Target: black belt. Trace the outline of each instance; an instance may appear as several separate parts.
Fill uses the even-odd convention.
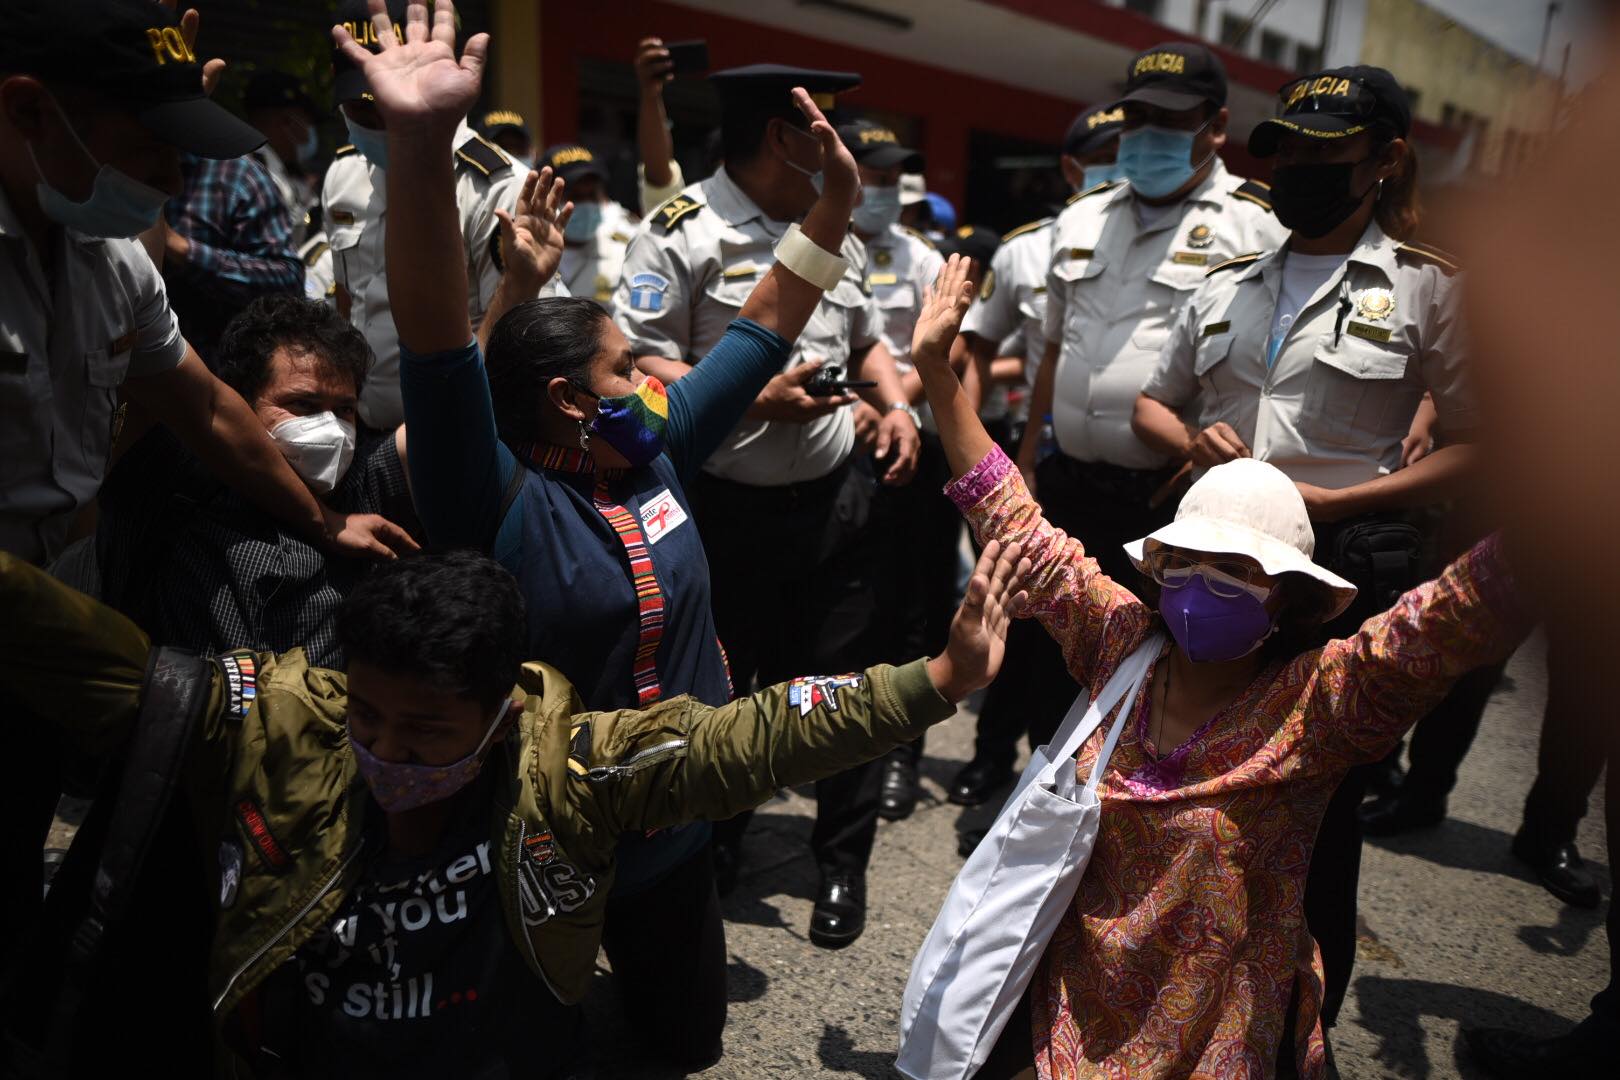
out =
[[[1117,501],[1145,505],[1178,473],[1179,466],[1173,465],[1155,469],[1133,469],[1102,462],[1086,462],[1059,452],[1041,464],[1058,470],[1067,478],[1090,489],[1100,495]]]
[[[830,502],[835,499],[843,487],[851,467],[848,459],[829,473],[816,479],[780,485],[755,485],[738,482],[704,473],[700,474],[700,483],[705,491],[734,503],[772,509],[787,509]]]

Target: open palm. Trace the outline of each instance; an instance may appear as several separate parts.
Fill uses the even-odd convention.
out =
[[[565,243],[565,231],[573,210],[573,203],[564,201],[564,182],[547,166],[538,172],[530,171],[516,200],[514,213],[499,208],[495,212],[499,221],[502,264],[508,271],[522,274],[525,280],[537,290],[555,274],[560,263]]]
[[[380,49],[375,54],[356,42],[343,26],[333,26],[333,37],[340,51],[364,73],[379,112],[390,126],[425,120],[461,120],[477,99],[488,47],[488,34],[478,34],[468,41],[459,61],[455,52],[455,17],[453,4],[447,0],[436,2],[430,30],[425,5],[412,4],[408,9],[404,43],[397,40],[383,0],[371,0],[369,5]]]
[[[926,292],[923,306],[914,327],[912,343],[913,362],[920,365],[928,362],[947,363],[951,349],[972,299],[972,290],[968,275],[969,261],[959,255],[952,255]]]

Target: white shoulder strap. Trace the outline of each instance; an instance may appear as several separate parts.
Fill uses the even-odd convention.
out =
[[[1121,663],[1095,700],[1088,703],[1086,690],[1081,691],[1052,740],[1053,753],[1046,782],[1071,758],[1121,701],[1134,701],[1147,670],[1162,647],[1162,635],[1151,636]],[[1098,770],[1104,767],[1122,728],[1122,723],[1116,722],[1099,761]],[[1096,771],[1092,781],[1093,786],[1101,771]],[[1121,717],[1128,713],[1128,709],[1121,709]]]

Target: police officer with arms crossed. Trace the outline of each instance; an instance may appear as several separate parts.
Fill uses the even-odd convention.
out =
[[[959,343],[971,358],[987,393],[981,413],[991,434],[1012,454],[1021,440],[1031,404],[1026,393],[1044,358],[1047,344],[1044,327],[1048,272],[1051,268],[1055,217],[1045,217],[1026,224],[1004,235],[964,319]],[[979,716],[974,755],[951,782],[947,798],[960,805],[978,805],[1007,777],[1016,756],[1016,741],[1033,719],[1037,723],[1030,742],[1038,746],[1057,716],[1047,716],[1027,694],[1032,671],[1051,670],[1056,657],[1051,639],[1032,625],[1019,625],[1010,632],[1014,643],[1007,675],[991,687]],[[1118,106],[1088,110],[1075,118],[1064,137],[1058,162],[1065,181],[1076,194],[1117,179],[1116,150],[1125,112]],[[1007,405],[1009,389],[1025,390],[1017,406]],[[1039,443],[1043,425],[1038,422],[1033,437]],[[1016,342],[1021,356],[1005,346]]]
[[[337,515],[322,505],[291,469],[247,403],[211,374],[182,337],[156,268],[134,237],[159,222],[164,202],[181,189],[180,151],[227,159],[250,152],[263,137],[205,98],[202,66],[191,48],[197,19],[188,13],[186,34],[171,12],[156,4],[97,0],[18,0],[8,4],[0,44],[0,548],[36,565],[54,559],[71,538],[76,520],[100,489],[121,417],[120,392],[130,408],[167,425],[196,456],[251,502],[331,550],[384,554],[413,545],[403,532],[376,515]],[[41,836],[56,801],[55,748],[31,745],[36,730],[2,693],[0,711],[16,727],[14,752],[34,763],[8,784],[0,816],[12,826],[0,862],[13,881],[38,874]],[[0,913],[0,926],[23,926],[9,911]]]
[[[866,284],[867,262],[863,244],[850,234],[841,253],[849,266],[827,289],[783,373],[771,379],[746,418],[689,489],[711,568],[715,620],[739,689],[806,665],[833,670],[854,670],[883,650],[882,629],[872,572],[881,557],[880,539],[868,521],[874,483],[857,454],[852,394],[813,395],[805,387],[819,363],[879,384],[866,398],[880,413],[874,445],[883,483],[907,483],[915,470],[920,441],[893,359],[881,341],[882,315]],[[724,167],[653,211],[631,240],[615,303],[618,321],[643,369],[670,383],[712,348],[774,258],[775,245],[818,197],[822,152],[787,94],[802,85],[827,109],[835,93],[858,85],[858,75],[757,64],[711,75],[721,97]],[[818,783],[818,817],[811,840],[824,878],[811,923],[811,940],[830,948],[853,941],[865,926],[865,870],[876,829],[879,769],[866,765]],[[717,880],[729,885],[745,819],[717,825]]]
[[[1421,580],[1418,532],[1401,518],[1401,510],[1443,501],[1455,494],[1471,463],[1474,409],[1463,372],[1466,349],[1457,302],[1457,268],[1447,255],[1406,241],[1418,226],[1416,159],[1407,141],[1411,113],[1405,92],[1387,70],[1351,66],[1311,75],[1283,87],[1278,115],[1253,129],[1249,152],[1275,161],[1272,194],[1278,220],[1293,232],[1280,250],[1248,254],[1213,269],[1191,303],[1181,309],[1159,363],[1136,405],[1135,428],[1147,443],[1203,469],[1239,457],[1253,457],[1281,468],[1299,486],[1316,529],[1315,558],[1356,583],[1363,598],[1325,628],[1324,637],[1344,637],[1388,600]],[[1331,1026],[1347,989],[1354,958],[1360,835],[1355,812],[1366,786],[1365,771],[1351,770],[1324,814],[1304,901],[1309,928],[1321,947],[1326,976],[1322,1020]],[[1426,391],[1439,417],[1439,448],[1403,468],[1403,442]]]
[[[399,386],[399,345],[388,299],[384,258],[386,141],[382,119],[374,105],[363,73],[340,52],[336,52],[334,90],[352,144],[340,148],[323,182],[322,205],[332,250],[336,309],[366,334],[376,359],[361,396],[360,416],[370,427],[385,430],[396,427],[404,418]],[[509,155],[477,134],[463,121],[455,140],[456,194],[467,261],[469,314],[476,330],[503,276],[498,211],[511,213],[526,172],[515,167]],[[345,0],[338,20],[362,46],[377,52],[377,30],[369,18],[364,0]],[[388,0],[387,9],[396,39],[402,40],[406,0]],[[545,291],[561,292],[554,284]]]
[[[900,176],[923,172],[922,155],[901,145],[893,130],[864,119],[839,127],[839,135],[856,160],[863,188],[862,200],[852,213],[852,230],[867,248],[867,284],[883,313],[882,341],[896,361],[909,403],[922,403],[922,386],[908,362],[912,333],[927,290],[944,261],[924,235],[899,223],[901,208]],[[939,490],[950,479],[937,438],[924,434],[917,482],[877,492],[884,541],[891,559],[883,601],[894,655],[937,650],[933,640],[945,632],[954,602],[956,545],[960,518]],[[917,799],[916,770],[921,741],[896,748],[885,761],[878,809],[883,818],[896,821],[910,815]],[[857,415],[857,428],[862,428],[873,417]],[[870,406],[856,405],[857,414],[870,414]],[[930,502],[944,513],[927,514]]]
[[[612,312],[613,302],[630,238],[638,221],[606,194],[607,174],[602,164],[586,146],[571,143],[548,149],[540,165],[552,167],[553,173],[564,180],[568,196],[574,203],[574,213],[566,225],[564,250],[558,274],[569,295],[592,298]]]

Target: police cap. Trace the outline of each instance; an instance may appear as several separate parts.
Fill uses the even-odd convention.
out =
[[[1263,158],[1274,154],[1285,132],[1323,140],[1345,137],[1373,128],[1387,138],[1405,137],[1411,129],[1410,98],[1391,73],[1382,68],[1358,65],[1331,69],[1309,75],[1284,85],[1279,95],[1277,116],[1261,122],[1251,132],[1248,145],[1251,154]]]
[[[947,232],[937,246],[942,255],[948,257],[954,253],[977,261],[980,270],[987,269],[1001,242],[999,234],[985,227],[965,224],[952,231]]]
[[[317,107],[295,77],[282,71],[269,70],[257,73],[249,81],[244,91],[243,108],[249,112],[264,108],[296,108],[304,112],[312,123],[319,123],[326,115]]]
[[[166,143],[203,158],[227,159],[244,155],[266,142],[262,134],[209,99],[202,90],[202,63],[180,33],[178,16],[151,0],[6,0],[0,43],[0,72],[32,75],[46,82],[78,85],[98,92],[130,108],[140,126]]]
[[[774,64],[755,64],[713,72],[709,77],[720,96],[724,114],[738,110],[779,112],[783,106],[791,110],[790,92],[795,87],[804,87],[824,112],[834,107],[835,95],[859,86],[862,80],[858,74],[805,68]]]
[[[924,169],[924,160],[919,152],[902,146],[894,132],[886,126],[867,120],[858,120],[838,127],[838,135],[858,164],[877,170],[885,170],[899,164],[905,173],[921,173]]]
[[[497,135],[506,132],[515,132],[527,140],[533,138],[522,115],[511,109],[494,109],[485,112],[479,123],[480,134],[492,139]]]
[[[593,176],[601,180],[606,181],[606,173],[601,163],[587,147],[577,144],[563,144],[548,148],[538,166],[551,166],[555,175],[560,176],[570,188],[582,179]]]
[[[1128,65],[1125,93],[1116,105],[1137,102],[1173,111],[1184,111],[1205,103],[1224,106],[1227,96],[1227,82],[1223,65],[1211,50],[1200,44],[1184,42],[1170,42],[1153,47],[1133,57]]]
[[[1117,105],[1106,109],[1096,109],[1080,114],[1071,125],[1064,138],[1061,149],[1063,154],[1075,157],[1081,157],[1099,150],[1118,137],[1123,128],[1124,118],[1123,108]]]

